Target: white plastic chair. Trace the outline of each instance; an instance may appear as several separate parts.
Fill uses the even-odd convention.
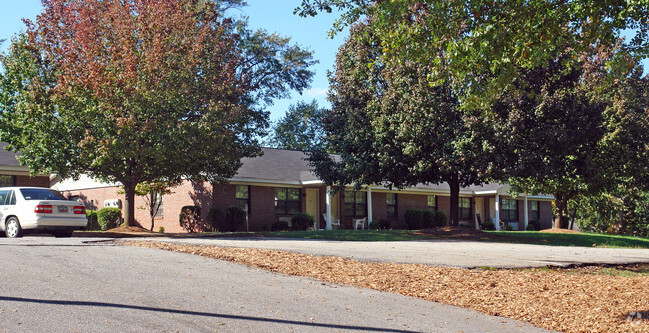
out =
[[[362,219],[353,219],[354,229],[358,231],[359,223],[361,228],[363,231],[367,220],[367,217],[366,217]]]
[[[332,214],[331,225],[333,230],[334,225],[335,226],[340,226],[340,221],[339,219],[335,219]],[[327,219],[326,214],[322,214],[323,216],[324,222]]]

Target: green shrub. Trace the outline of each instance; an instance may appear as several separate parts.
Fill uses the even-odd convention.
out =
[[[271,226],[271,231],[286,231],[289,229],[288,222],[286,221],[275,221]]]
[[[513,226],[507,224],[507,225],[504,226],[504,231],[512,231],[514,230]]]
[[[234,232],[239,230],[239,229],[245,222],[246,213],[243,209],[237,206],[231,206],[226,209],[224,222],[223,227],[219,227],[219,231]]]
[[[103,231],[118,227],[122,222],[122,213],[120,208],[112,207],[104,207],[97,212],[97,220],[101,230]]]
[[[486,222],[482,223],[482,230],[495,230],[495,224],[491,221],[484,221]]]
[[[210,207],[207,214],[205,224],[205,228],[209,231],[214,232],[218,231],[219,225],[223,224],[223,216],[222,211],[218,208],[214,207]]]
[[[537,230],[541,230],[541,222],[537,220],[533,220],[535,221],[531,221],[528,223],[528,227],[529,225],[533,225],[536,231]]]
[[[442,211],[433,211],[433,225],[436,227],[441,227],[446,226],[447,222],[447,218],[446,214]]]
[[[431,229],[435,227],[434,214],[432,210],[421,210],[422,222],[421,228],[425,229]]]
[[[191,233],[193,233],[201,230],[202,225],[200,216],[201,214],[200,207],[194,206],[183,206],[179,215],[179,223],[181,227]]]
[[[371,221],[368,226],[368,229],[371,230],[378,230],[379,228],[379,222],[377,221]]]
[[[165,228],[162,226],[161,225],[158,229],[159,234],[160,233],[164,233],[165,232]]]
[[[98,222],[98,218],[97,211],[95,210],[87,210],[86,213],[88,221],[87,225],[85,229],[86,230],[92,231],[101,230],[101,227]]]
[[[535,224],[531,224],[531,223],[527,225],[526,230],[527,231],[535,231],[537,230],[535,226],[533,225]]]
[[[306,230],[310,227],[314,226],[314,217],[307,213],[302,212],[298,212],[300,213],[297,213],[291,218],[291,222],[293,230],[301,231]]]
[[[405,217],[407,228],[410,230],[417,230],[422,228],[423,222],[423,211],[419,209],[410,208],[412,209],[406,209]]]

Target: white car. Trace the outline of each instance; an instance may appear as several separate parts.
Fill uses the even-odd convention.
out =
[[[43,231],[51,233],[57,237],[70,237],[74,231],[84,228],[87,224],[86,211],[84,205],[77,201],[70,201],[57,191],[49,188],[27,187],[0,187],[0,229],[9,238],[21,237],[25,231]]]

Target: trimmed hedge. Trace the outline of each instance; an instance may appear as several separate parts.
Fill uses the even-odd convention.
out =
[[[495,225],[492,221],[484,221],[486,222],[482,223],[482,230],[496,230]]]
[[[97,211],[97,221],[99,225],[101,230],[103,231],[118,227],[122,222],[122,213],[120,208],[112,207],[105,207]]]
[[[233,232],[238,231],[241,226],[244,225],[245,221],[246,214],[244,210],[237,206],[231,206],[226,209],[225,213],[225,217],[223,227],[219,227],[219,231]]]
[[[85,229],[86,230],[90,231],[94,231],[101,230],[101,227],[98,222],[98,215],[96,210],[86,210],[86,214],[88,221],[87,225]]]
[[[446,225],[446,216],[444,212],[425,209],[416,209],[412,208],[407,210],[406,209],[405,218],[408,230],[430,229]]]
[[[181,227],[191,233],[198,232],[196,231],[201,231],[202,226],[201,217],[201,212],[200,207],[196,206],[183,206],[179,215],[179,223]]]
[[[214,232],[218,231],[219,225],[223,224],[223,216],[222,212],[219,208],[211,207],[210,207],[208,211],[205,223],[205,228],[209,231]]]
[[[389,230],[391,226],[391,221],[389,220],[382,219],[382,220],[370,222],[369,227],[370,230]]]
[[[271,224],[271,231],[286,231],[289,229],[288,222],[286,221],[277,221]]]
[[[301,212],[299,212],[294,215],[291,219],[292,229],[298,231],[303,231],[308,229],[309,227],[314,225],[314,217],[307,213]]]

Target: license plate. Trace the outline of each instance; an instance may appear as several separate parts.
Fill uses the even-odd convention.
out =
[[[64,206],[59,206],[58,209],[59,212],[62,213],[67,213],[68,211],[68,207]]]

